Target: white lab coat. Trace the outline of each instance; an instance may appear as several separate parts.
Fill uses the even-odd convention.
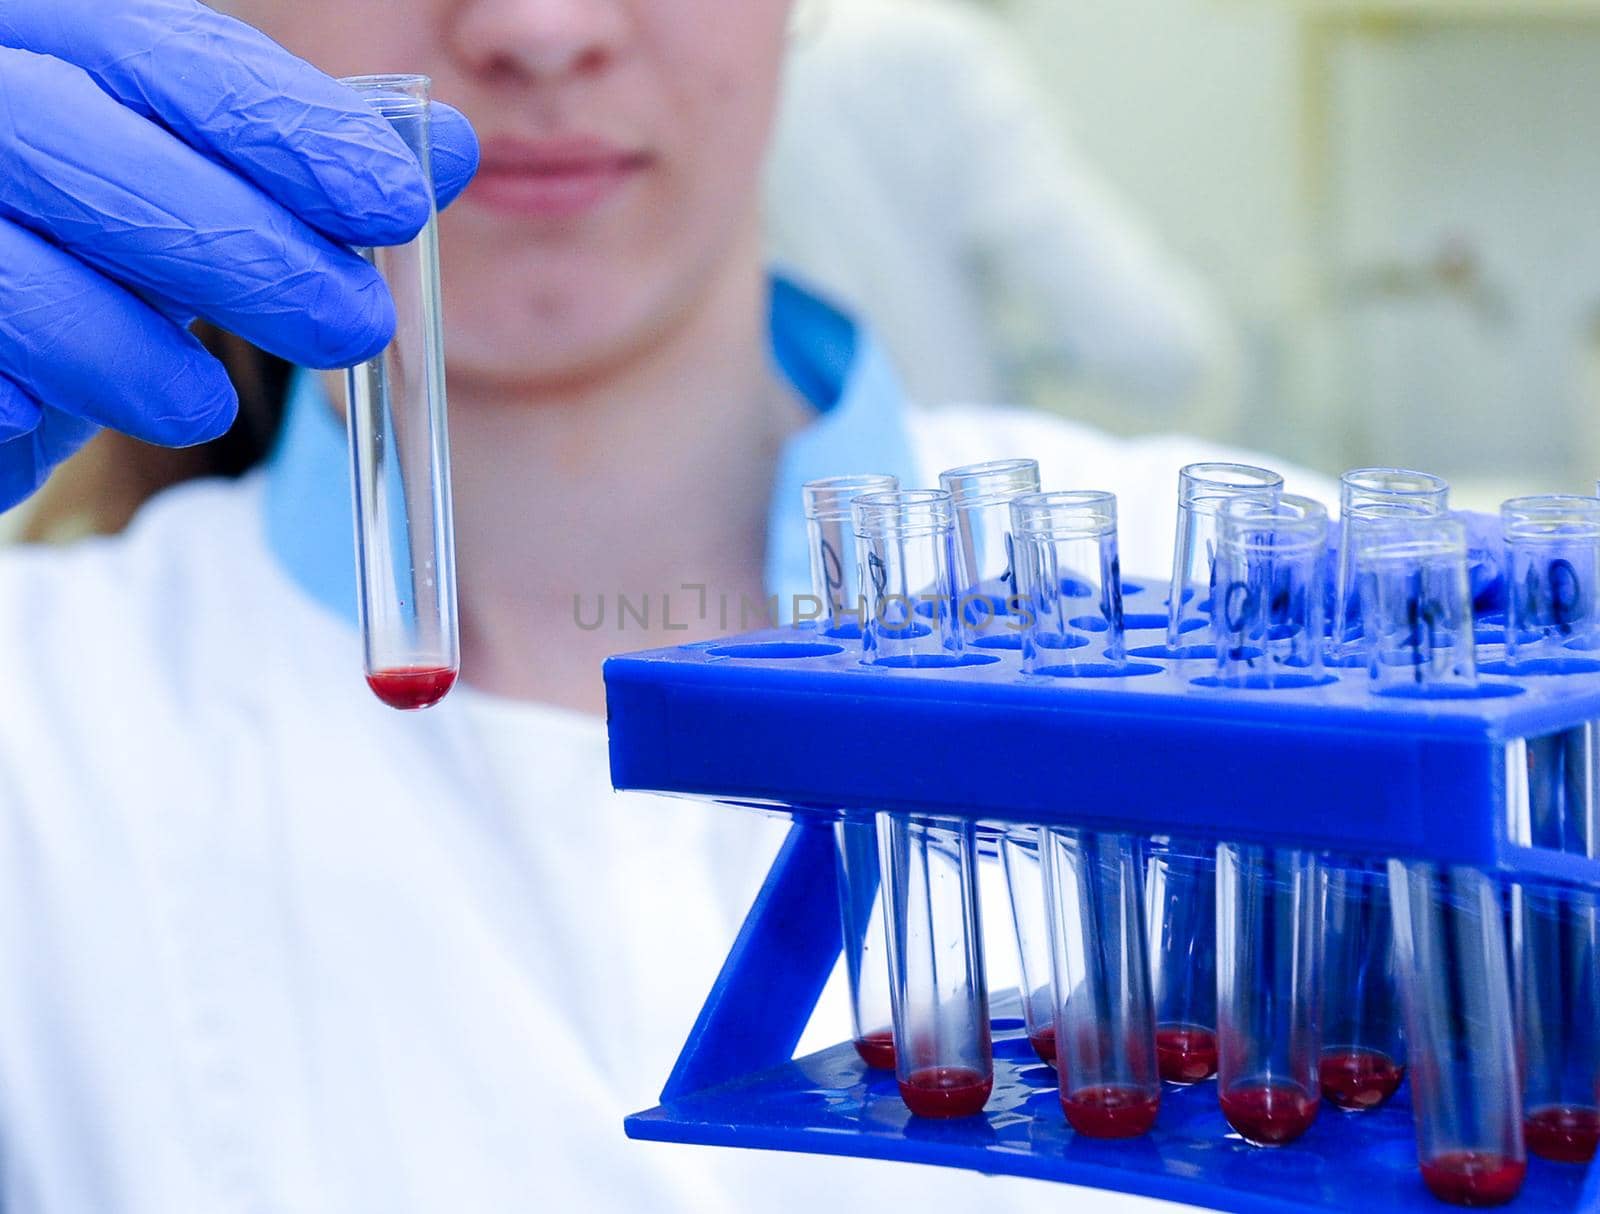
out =
[[[1040,1183],[866,1162],[630,1143],[621,1135],[623,1115],[653,1103],[781,833],[777,823],[695,803],[609,791],[602,724],[548,707],[499,703],[465,690],[427,714],[398,714],[380,706],[362,684],[356,633],[288,579],[262,540],[260,476],[173,489],[148,505],[125,536],[62,550],[20,549],[0,558],[0,644],[9,678],[0,706],[0,1191],[7,1214],[422,1211],[880,1211],[901,1195],[950,1208],[1053,1208],[1065,1195]],[[1123,493],[1128,569],[1164,565],[1176,467],[1195,444],[1122,444],[1039,418],[962,411],[918,421],[914,436],[929,470],[989,455],[1038,452],[1051,484],[1108,487]],[[1088,1193],[1071,1200],[1081,1210],[1151,1209],[1154,1203]]]
[[[1218,306],[1195,275],[1167,251],[1057,123],[1012,32],[995,14],[967,0],[819,0],[804,6],[791,48],[765,187],[769,253],[872,324],[913,399],[929,403],[1020,398],[1042,374],[1113,396],[1127,414],[1171,417],[1206,393],[1225,393],[1235,351]]]

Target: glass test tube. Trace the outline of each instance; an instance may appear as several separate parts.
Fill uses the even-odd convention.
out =
[[[1320,931],[1323,919],[1323,880],[1319,863],[1313,854],[1224,843],[1217,850],[1218,1093],[1223,1115],[1249,1144],[1279,1147],[1301,1136],[1316,1118],[1320,1103]]]
[[[385,279],[395,304],[397,322],[394,339],[378,357],[347,372],[347,415],[352,469],[359,610],[367,681],[380,700],[397,709],[423,709],[440,701],[456,682],[460,662],[436,216],[432,213],[422,232],[407,245],[358,250]],[[390,123],[416,157],[431,192],[430,80],[423,76],[370,76],[344,80]]]
[[[1320,1102],[1320,935],[1323,919],[1322,873],[1314,856],[1296,851],[1224,844],[1217,851],[1218,1090],[1221,1108],[1229,1123],[1253,1146],[1280,1146],[1301,1136],[1315,1118]],[[1220,510],[1212,617],[1220,683],[1232,686],[1270,688],[1321,677],[1327,522],[1325,507],[1309,499],[1282,495],[1276,500],[1233,499]]]
[[[1502,504],[1501,519],[1506,548],[1507,623],[1506,654],[1513,667],[1532,659],[1573,657],[1569,651],[1600,649],[1600,499],[1565,495],[1513,498]]]
[[[1361,1112],[1379,1108],[1393,1096],[1405,1076],[1402,1017],[1396,977],[1392,919],[1385,866],[1381,864],[1329,865],[1322,947],[1322,1048],[1318,1066],[1322,1097],[1340,1111]]]
[[[1179,474],[1179,498],[1172,579],[1169,586],[1167,647],[1178,650],[1185,634],[1205,627],[1212,607],[1218,534],[1217,516],[1226,502],[1240,497],[1274,501],[1282,494],[1283,478],[1270,470],[1237,463],[1201,463],[1185,466]]]
[[[1391,860],[1388,864],[1397,961],[1405,1010],[1411,1093],[1421,1175],[1430,1192],[1443,1201],[1468,1206],[1500,1205],[1517,1195],[1526,1171],[1503,914],[1492,879],[1481,871]]]
[[[1217,1070],[1215,848],[1196,841],[1170,837],[1151,850],[1147,870],[1148,906],[1159,1065],[1164,1081],[1188,1085],[1209,1077]],[[1274,501],[1282,494],[1282,476],[1269,470],[1247,465],[1202,462],[1180,470],[1173,571],[1169,586],[1167,647],[1175,656],[1191,652],[1184,638],[1208,625],[1217,553],[1218,513],[1227,501],[1240,497]],[[1192,650],[1209,656],[1214,649],[1200,644]]]
[[[1377,694],[1439,696],[1469,692],[1477,687],[1477,663],[1465,533],[1461,522],[1444,515],[1407,517],[1393,514],[1364,518],[1353,531],[1352,585],[1358,602],[1352,619],[1359,623],[1371,690]]]
[[[1056,1060],[1063,1112],[1075,1132],[1094,1138],[1128,1138],[1148,1132],[1159,1112],[1160,1086],[1155,1053],[1154,1016],[1150,995],[1139,844],[1132,836],[1053,828],[1041,831],[1055,998]]]
[[[864,494],[892,492],[899,488],[896,476],[870,474],[824,478],[808,482],[801,488],[807,527],[813,596],[818,600],[818,628],[824,635],[835,638],[860,639],[864,601],[853,531],[851,505],[855,498]]]
[[[993,1069],[988,1003],[976,882],[977,850],[974,823],[909,814],[879,814],[881,861],[887,887],[885,906],[890,965],[896,1078],[903,1099],[913,1115],[930,1118],[959,1118],[980,1112],[992,1091]]]
[[[1448,509],[1449,486],[1443,479],[1428,473],[1396,468],[1364,468],[1347,471],[1341,478],[1340,533],[1331,606],[1335,657],[1344,654],[1346,646],[1354,643],[1359,637],[1353,566],[1354,543],[1351,526],[1363,515],[1363,507],[1392,506],[1416,515],[1440,514]]]
[[[951,495],[955,521],[956,608],[966,644],[981,649],[1015,649],[1021,645],[1009,502],[1017,496],[1039,491],[1040,479],[1037,461],[1029,459],[1007,459],[957,467],[939,474],[940,487]],[[1037,1050],[1049,1026],[1047,989],[1036,992],[1028,984],[1035,979],[1047,988],[1048,956],[1035,957],[1030,976],[1029,952],[1044,948],[1044,913],[1036,847],[1030,863],[1026,848],[1028,828],[1018,827],[1015,840],[1001,833],[1002,872],[1011,909],[1010,923],[1022,965],[1024,1013],[1030,1039]],[[1035,994],[1045,994],[1046,1017],[1036,1025],[1032,1004]]]
[[[1217,679],[1225,685],[1269,688],[1321,678],[1326,574],[1327,511],[1323,505],[1307,498],[1284,495],[1274,502],[1241,498],[1224,503],[1219,519],[1212,630],[1217,649]]]
[[[1024,1019],[1029,1041],[1038,1057],[1053,1068],[1056,1064],[1055,998],[1052,984],[1050,950],[1040,850],[1040,828],[1032,826],[1014,826],[1007,829],[1000,839],[1000,852],[1005,875],[1013,927],[1019,955]]]
[[[1590,891],[1553,889],[1523,884],[1512,890],[1517,1019],[1523,1079],[1524,1135],[1528,1151],[1557,1162],[1586,1163],[1600,1144],[1600,925],[1600,897]],[[1501,510],[1508,555],[1507,652],[1513,666],[1594,646],[1600,602],[1600,500],[1574,497],[1513,498]],[[1596,856],[1596,721],[1527,741],[1531,844]]]
[[[1010,506],[1022,631],[1022,667],[1025,673],[1057,676],[1102,675],[1126,662],[1115,496],[1102,491],[1068,491],[1025,495],[1012,499]],[[1095,645],[1073,621],[1093,615],[1099,624]]]
[[[939,666],[958,661],[964,650],[964,633],[955,610],[954,519],[951,495],[941,490],[913,490],[867,494],[855,498],[852,507],[859,572],[866,607],[862,624],[863,653],[867,662],[891,666]]]
[[[974,823],[906,813],[879,813],[878,824],[889,963],[895,1071],[902,1096],[913,1115],[935,1118],[964,1117],[981,1111],[993,1086],[993,1070],[987,991],[977,890],[976,832]],[[948,665],[962,654],[962,633],[953,608],[953,516],[950,495],[942,491],[904,491],[858,496],[852,508],[867,609],[862,633],[865,661],[887,666]]]
[[[1089,1137],[1122,1138],[1146,1133],[1157,1115],[1159,1100],[1139,850],[1133,837],[1046,827],[1037,833],[1043,868],[1051,973],[1053,1037],[1063,1111],[1074,1130]],[[1030,615],[1024,636],[1024,669],[1035,674],[1105,673],[1106,664],[1124,661],[1123,615],[1117,553],[1116,500],[1110,493],[1087,491],[1025,495],[1011,501],[1020,599]],[[1059,649],[1069,636],[1067,613],[1082,614],[1086,601],[1099,604],[1103,644],[1095,649],[1082,643]],[[1081,654],[1094,655],[1086,665],[1074,660]]]
[[[851,1009],[854,1047],[864,1062],[873,1069],[891,1071],[896,1067],[889,987],[889,964],[875,816],[847,816],[834,825],[842,934]]]
[[[960,615],[968,643],[983,647],[1014,647],[1018,638],[1014,629],[1003,627],[1012,611],[1017,589],[1013,566],[1010,501],[1017,496],[1040,491],[1039,464],[1032,459],[1012,459],[970,465],[945,471],[939,477],[941,488],[951,494],[956,523],[957,585]]]
[[[1477,870],[1393,860],[1387,862],[1397,970],[1405,1014],[1406,1041],[1420,1170],[1425,1184],[1439,1199],[1461,1205],[1493,1205],[1509,1200],[1521,1186],[1525,1169],[1511,1001],[1503,915],[1492,879]],[[1377,694],[1454,695],[1475,686],[1476,671],[1464,531],[1454,519],[1435,517],[1384,522],[1360,529],[1352,557],[1372,689]]]
[[[857,1052],[869,1067],[890,1071],[895,1067],[888,979],[888,966],[875,815],[849,813],[835,825],[836,858],[843,948],[851,1006],[853,1038]],[[807,525],[813,595],[818,603],[818,627],[825,636],[859,639],[864,608],[852,523],[851,502],[866,493],[895,491],[899,481],[891,475],[858,475],[815,479],[801,487]]]
[[[1146,877],[1146,911],[1149,936],[1158,1069],[1163,1080],[1183,1087],[1209,1078],[1217,1072],[1217,1018],[1215,852],[1211,847],[1164,839],[1149,848]]]
[[[1157,1053],[1163,1080],[1178,1084],[1196,1083],[1216,1074],[1216,852],[1209,844],[1167,837],[1150,850],[1147,886]],[[1218,512],[1236,496],[1274,502],[1284,493],[1282,476],[1247,464],[1192,464],[1178,472],[1178,526],[1173,547],[1173,572],[1166,596],[1166,648],[1173,654],[1190,653],[1183,639],[1209,625],[1218,540]],[[1196,652],[1214,653],[1212,646],[1197,646]]]

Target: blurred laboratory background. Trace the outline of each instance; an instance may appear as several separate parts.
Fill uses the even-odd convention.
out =
[[[1490,509],[1511,492],[1592,491],[1600,466],[1600,228],[1593,219],[1600,182],[1600,0],[804,0],[768,196],[773,253],[872,318],[920,401],[991,399],[1051,408],[1116,431],[1184,430],[1249,444],[1328,472],[1375,462],[1425,467],[1450,479],[1457,505]]]
[[[871,321],[919,402],[1001,402],[1045,408],[1118,433],[1189,432],[1255,448],[1330,473],[1373,463],[1422,467],[1448,478],[1456,506],[1492,510],[1513,493],[1592,491],[1600,468],[1600,139],[1600,0],[797,0],[789,74],[767,184],[771,255]],[[78,459],[80,479],[119,477],[120,462],[109,439]],[[99,525],[67,512],[46,534],[66,539]],[[0,540],[26,526],[27,506],[0,517]],[[58,473],[54,494],[72,498],[77,483]],[[143,461],[159,481],[165,455]],[[128,485],[130,502],[156,486]]]

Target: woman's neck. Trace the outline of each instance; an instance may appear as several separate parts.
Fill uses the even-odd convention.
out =
[[[593,381],[543,393],[481,389],[461,375],[451,380],[451,415],[457,548],[463,626],[464,678],[483,691],[601,711],[600,663],[610,653],[716,635],[718,612],[701,604],[760,600],[770,495],[782,441],[804,422],[803,408],[774,377],[768,352],[766,279],[754,257],[747,268],[724,276],[659,344]]]

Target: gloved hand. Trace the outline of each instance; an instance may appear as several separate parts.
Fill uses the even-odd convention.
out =
[[[249,27],[191,0],[6,0],[0,4],[0,510],[27,496],[100,425],[167,446],[205,442],[228,429],[237,401],[223,370],[184,326],[203,317],[284,358],[315,369],[350,365],[379,353],[393,334],[394,306],[380,277],[347,246],[404,244],[427,222],[428,198],[415,158],[361,98]],[[434,129],[437,202],[447,206],[477,171],[477,140],[462,114],[438,104]]]

